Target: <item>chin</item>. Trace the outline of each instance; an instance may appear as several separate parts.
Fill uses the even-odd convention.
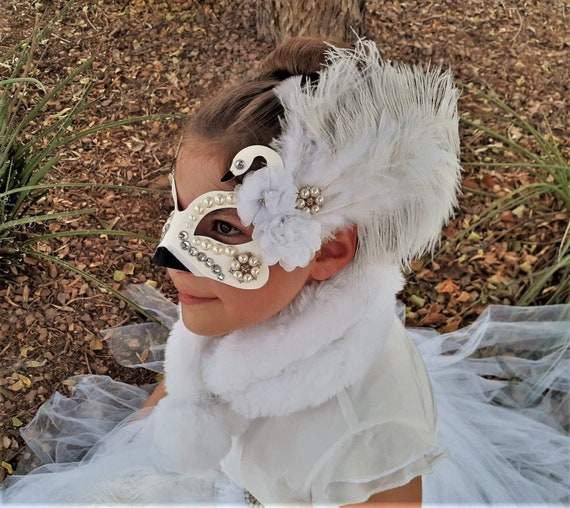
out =
[[[218,325],[218,326],[212,323],[204,323],[192,316],[185,315],[183,308],[182,311],[182,320],[186,328],[193,333],[197,335],[208,337],[212,337],[217,336],[224,335],[231,332],[233,330],[226,330]]]

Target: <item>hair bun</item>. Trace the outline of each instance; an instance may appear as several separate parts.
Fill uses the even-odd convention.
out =
[[[316,77],[318,72],[322,70],[326,60],[325,54],[330,48],[329,43],[337,47],[351,47],[345,43],[333,40],[327,41],[317,37],[294,37],[285,40],[277,46],[273,52],[269,54],[262,64],[261,70],[263,77],[270,77],[279,81],[282,81],[292,76],[299,75],[311,77]]]

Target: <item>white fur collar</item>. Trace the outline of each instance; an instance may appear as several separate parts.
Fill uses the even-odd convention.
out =
[[[389,333],[395,318],[395,296],[402,286],[402,277],[396,265],[370,267],[364,274],[356,274],[353,269],[346,270],[331,280],[307,286],[287,308],[266,322],[216,338],[199,337],[187,330],[180,321],[174,326],[167,345],[165,366],[168,394],[174,398],[195,402],[213,395],[228,403],[232,410],[247,418],[284,415],[319,405],[362,377],[381,352],[384,342],[382,338]]]
[[[307,286],[288,308],[262,324],[221,337],[209,340],[203,351],[201,370],[203,382],[213,392],[229,403],[233,410],[248,418],[285,415],[310,407],[318,406],[362,377],[380,353],[384,342],[381,338],[389,333],[395,318],[395,296],[402,286],[402,276],[396,266],[377,266],[368,268],[366,273],[357,275],[353,270],[347,270],[328,281]]]
[[[402,278],[396,266],[369,267],[365,274],[357,274],[354,266],[330,280],[305,287],[297,298],[286,309],[262,324],[221,337],[213,338],[197,336],[186,329],[180,318],[173,327],[165,351],[166,388],[168,396],[161,399],[151,414],[148,428],[152,434],[149,440],[153,455],[166,467],[203,476],[206,488],[213,488],[211,473],[230,449],[233,435],[238,435],[246,428],[249,419],[266,416],[280,416],[320,405],[344,388],[358,381],[382,352],[384,341],[395,320],[395,296],[402,286]]]

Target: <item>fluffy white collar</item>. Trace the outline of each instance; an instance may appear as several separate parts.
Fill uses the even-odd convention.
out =
[[[358,381],[382,352],[384,341],[395,321],[395,296],[402,286],[401,274],[396,266],[376,266],[359,275],[354,267],[327,281],[307,286],[287,309],[262,324],[218,338],[200,337],[188,331],[180,319],[173,327],[165,351],[166,388],[168,395],[159,401],[149,420],[151,435],[149,442],[153,455],[165,467],[203,477],[205,490],[214,488],[211,474],[231,448],[232,436],[241,434],[250,420],[257,417],[285,415],[321,404],[346,387]]]
[[[174,327],[167,345],[165,366],[168,394],[180,399],[206,400],[214,395],[229,405],[233,411],[249,419],[264,416],[280,416],[320,405],[344,388],[359,380],[382,351],[384,337],[389,333],[395,318],[395,296],[402,286],[402,277],[396,265],[368,267],[367,272],[358,274],[352,269],[346,270],[329,281],[308,285],[289,307],[264,323],[220,337],[212,338],[199,337],[186,330],[180,322]]]

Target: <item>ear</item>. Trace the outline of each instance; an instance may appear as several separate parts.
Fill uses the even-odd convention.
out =
[[[324,243],[318,253],[316,254],[311,272],[311,276],[314,280],[323,281],[331,277],[345,268],[352,260],[355,254],[357,243],[357,227],[353,226],[352,228],[339,231],[335,233],[334,238]]]

